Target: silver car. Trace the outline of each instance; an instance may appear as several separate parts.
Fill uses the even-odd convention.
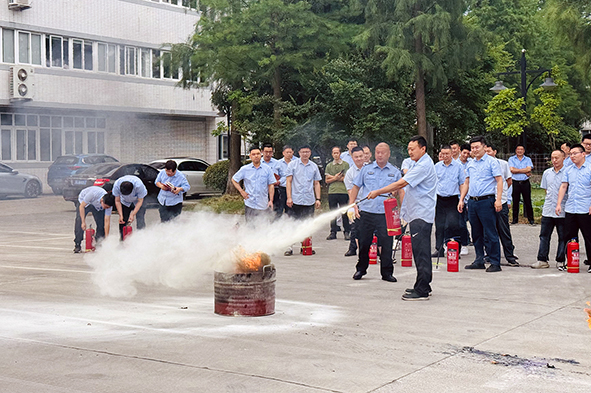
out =
[[[27,174],[22,174],[7,165],[0,163],[0,198],[4,198],[8,195],[23,195],[28,198],[34,198],[42,193],[42,184],[40,179],[35,176]]]
[[[207,168],[209,167],[209,164],[203,160],[189,157],[173,157],[152,161],[149,165],[161,171],[164,170],[165,163],[169,160],[174,160],[177,164],[177,169],[185,175],[191,187],[190,191],[187,195],[218,194],[220,194],[218,190],[211,189],[206,187],[203,181],[203,177]]]

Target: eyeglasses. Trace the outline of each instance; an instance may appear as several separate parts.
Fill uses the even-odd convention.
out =
[[[574,152],[570,152],[570,156],[574,156],[578,154],[583,154],[583,152],[580,152],[576,151]]]

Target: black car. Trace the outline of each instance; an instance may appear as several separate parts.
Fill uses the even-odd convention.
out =
[[[71,176],[66,179],[66,185],[63,190],[63,196],[65,200],[76,203],[81,190],[90,186],[100,186],[110,191],[116,180],[125,175],[133,175],[139,177],[147,188],[148,194],[145,199],[145,203],[149,204],[153,204],[157,203],[157,196],[160,189],[154,184],[159,171],[151,166],[144,164],[133,164],[105,163],[92,166],[77,174]]]

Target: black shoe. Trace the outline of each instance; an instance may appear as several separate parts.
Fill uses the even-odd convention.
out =
[[[355,280],[359,280],[367,273],[359,272],[361,271],[356,271],[354,275],[353,274],[353,279]]]
[[[591,273],[591,267],[590,265],[587,271],[589,273]]]
[[[589,261],[587,260],[588,259],[584,260],[583,264],[586,265],[590,265]]]
[[[514,225],[518,224],[518,221],[513,221],[509,224]]]
[[[507,263],[508,266],[514,267],[518,267],[521,265],[515,260],[508,260]]]
[[[408,293],[406,293],[402,295],[402,300],[409,301],[424,301],[429,300],[429,296],[421,296],[416,292],[412,291],[414,292]]]
[[[81,246],[79,245],[75,245],[75,247],[73,251],[75,253],[80,253],[81,251]]]
[[[350,233],[348,232],[344,232],[344,240],[349,241],[350,239]]]
[[[346,257],[350,256],[354,256],[356,255],[356,251],[350,250],[349,250],[343,255]]]
[[[432,259],[433,258],[442,257],[444,256],[444,254],[443,250],[439,251],[436,251],[431,254]]]
[[[325,239],[328,240],[333,240],[337,238],[336,235],[336,233],[332,232],[331,232],[329,236]]]
[[[405,293],[409,294],[415,292],[414,288],[407,288],[406,290],[405,288]],[[429,293],[429,296],[433,295],[432,294],[431,290]]]
[[[531,226],[536,226],[536,223],[534,221],[530,221],[529,224]]]
[[[486,269],[486,272],[497,272],[502,271],[500,265],[496,265],[492,264]]]
[[[390,275],[386,276],[382,276],[382,280],[390,282],[397,282],[397,280],[394,276]]]
[[[465,269],[484,269],[486,268],[484,264],[485,263],[480,264],[473,262],[474,263],[465,266]]]

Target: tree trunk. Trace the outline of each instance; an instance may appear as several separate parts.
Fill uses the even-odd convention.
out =
[[[237,103],[234,99],[232,102],[232,108],[230,112],[229,123],[228,127],[230,136],[229,137],[229,160],[230,162],[226,190],[225,194],[233,195],[237,195],[238,193],[231,181],[232,176],[239,170],[242,165],[241,156],[241,137],[238,131],[234,127],[234,117],[237,112]]]
[[[274,104],[273,111],[274,125],[276,129],[281,127],[281,117],[280,102],[282,99],[281,84],[282,80],[281,75],[279,68],[276,68],[274,72],[272,85],[273,89],[273,94],[275,99]]]
[[[427,129],[426,115],[425,94],[424,72],[421,66],[417,66],[417,70],[415,84],[416,113],[417,119],[417,132],[419,136],[423,136],[428,142],[429,140]],[[418,38],[417,41],[421,41]]]

